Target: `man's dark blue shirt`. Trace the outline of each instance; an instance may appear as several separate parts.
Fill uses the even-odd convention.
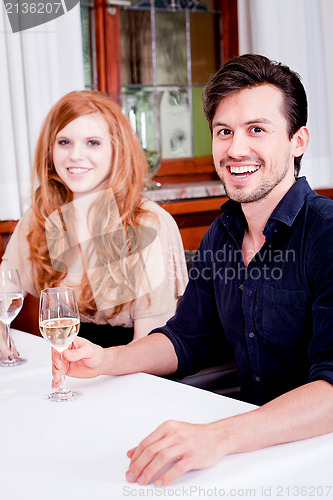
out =
[[[222,214],[214,222],[205,235],[195,257],[189,283],[175,315],[164,327],[153,330],[163,332],[173,343],[178,359],[178,378],[197,371],[213,359],[223,358],[223,342],[227,342],[234,354],[237,363],[239,380],[245,400],[257,404],[262,404],[304,383],[320,379],[333,383],[333,201],[316,195],[303,176],[293,185],[272,213],[264,229],[265,243],[245,269],[241,248],[247,224],[240,204],[229,200],[222,207]]]

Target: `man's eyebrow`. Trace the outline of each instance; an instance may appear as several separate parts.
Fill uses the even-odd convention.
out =
[[[251,125],[261,123],[261,124],[272,125],[272,122],[269,120],[265,118],[254,118],[256,119],[252,119],[246,122],[245,125]]]
[[[215,121],[214,123],[213,121],[212,128],[218,127],[222,127],[229,128],[228,125],[225,124],[221,122],[217,121]]]
[[[263,118],[259,117],[261,118],[256,118],[249,120],[243,124],[245,125],[249,125],[260,124],[273,125],[271,121],[270,122],[267,118]],[[230,126],[224,123],[219,121],[214,121],[211,128],[220,127],[230,128]]]

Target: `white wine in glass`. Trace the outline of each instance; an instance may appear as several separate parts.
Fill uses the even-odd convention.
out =
[[[60,353],[61,359],[61,385],[57,390],[46,396],[49,400],[60,402],[76,399],[80,394],[67,389],[64,368],[63,351],[68,348],[78,333],[80,326],[80,320],[78,308],[74,292],[70,287],[55,287],[42,290],[40,297],[39,320],[39,326],[41,334],[51,345],[55,349]]]
[[[0,367],[11,367],[20,365],[26,362],[27,360],[15,354],[13,347],[13,343],[10,334],[10,325],[22,308],[23,304],[23,295],[19,275],[16,268],[3,268],[0,272],[0,320],[5,326],[5,339],[10,355],[6,357],[2,356],[0,360]]]

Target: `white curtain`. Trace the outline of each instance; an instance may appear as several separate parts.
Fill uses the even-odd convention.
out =
[[[331,90],[333,82],[333,34],[331,23],[333,12],[333,1],[327,0],[238,0],[240,54],[249,53],[259,53],[277,61],[286,64],[300,75],[308,96],[309,114],[310,145],[302,160],[301,175],[305,175],[313,189],[333,186],[333,163],[332,159],[333,145],[333,99]]]
[[[2,0],[0,6],[0,151],[0,220],[19,219],[30,204],[30,175],[36,143],[43,120],[53,104],[63,95],[70,91],[84,88],[83,60],[81,34],[80,9],[79,5],[57,19],[35,28],[13,34],[8,19]]]

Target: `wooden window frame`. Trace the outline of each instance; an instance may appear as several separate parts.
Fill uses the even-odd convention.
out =
[[[121,58],[120,35],[120,10],[119,6],[112,7],[112,15],[108,14],[107,0],[95,0],[95,22],[96,44],[96,59],[98,90],[106,93],[121,104],[120,99],[122,86],[121,81]],[[155,179],[162,183],[201,181],[217,179],[211,155],[204,157],[197,157],[170,159],[162,159],[161,167]],[[219,42],[221,59],[220,64],[232,57],[237,56],[239,52],[238,33],[238,21],[237,0],[216,0],[217,7],[221,11],[220,22],[220,38]]]

